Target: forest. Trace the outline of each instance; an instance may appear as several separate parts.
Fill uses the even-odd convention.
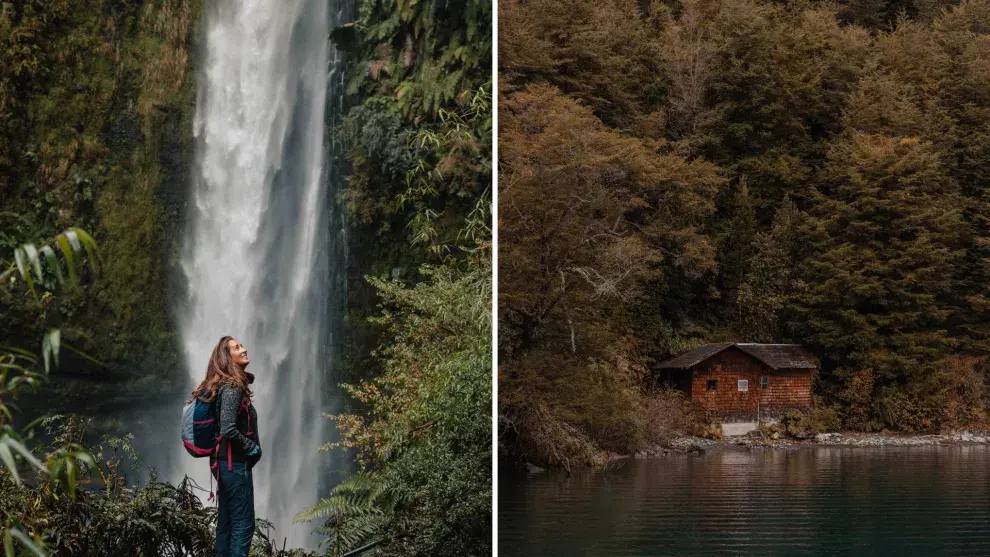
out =
[[[149,464],[135,451],[127,424],[114,416],[168,392],[184,398],[185,376],[174,316],[170,313],[193,154],[192,129],[204,3],[194,0],[135,1],[29,0],[0,3],[0,351],[0,514],[5,555],[211,554],[216,509],[200,504],[190,486],[168,484],[153,474],[149,483],[135,486],[131,471]],[[331,378],[349,398],[344,412],[330,417],[339,433],[322,450],[352,455],[355,471],[313,509],[299,509],[295,520],[309,523],[325,539],[318,552],[286,549],[263,516],[258,518],[252,555],[341,555],[359,549],[362,555],[486,555],[491,553],[491,267],[492,5],[482,0],[457,3],[358,0],[356,20],[334,30],[329,38],[344,52],[348,66],[343,125],[325,131],[344,145],[340,162],[348,183],[339,205],[346,207],[349,243],[347,316],[339,376]]]
[[[803,343],[820,359],[810,427],[834,430],[932,432],[987,423],[990,320],[990,6],[985,1],[867,0],[777,2],[757,0],[562,0],[501,0],[499,7],[499,342],[499,450],[510,459],[562,466],[602,462],[610,454],[631,454],[672,434],[701,433],[706,417],[651,382],[651,364],[708,342]]]

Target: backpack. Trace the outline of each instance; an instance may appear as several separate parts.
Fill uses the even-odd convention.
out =
[[[220,435],[219,422],[217,418],[215,400],[207,403],[198,397],[208,395],[209,391],[205,390],[183,407],[182,430],[181,436],[183,444],[189,454],[196,458],[207,457],[219,450],[219,441]]]

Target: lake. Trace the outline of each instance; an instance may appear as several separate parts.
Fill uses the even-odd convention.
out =
[[[499,556],[529,557],[622,556],[822,556],[831,555],[922,556],[990,555],[990,447],[969,445],[902,447],[822,447],[748,451],[728,449],[701,455],[681,455],[626,461],[621,468],[608,472],[581,471],[569,477],[561,472],[548,472],[524,478],[501,476],[499,486]]]

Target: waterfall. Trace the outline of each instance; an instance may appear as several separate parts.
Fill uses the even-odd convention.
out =
[[[339,149],[324,135],[328,116],[339,117],[343,82],[341,64],[328,39],[329,28],[339,22],[340,9],[332,10],[327,0],[220,0],[206,3],[204,43],[193,126],[196,154],[189,213],[180,262],[187,295],[176,310],[191,388],[203,378],[213,345],[224,335],[232,335],[246,346],[250,356],[263,457],[254,470],[256,515],[273,521],[277,540],[287,535],[289,546],[312,546],[314,524],[291,525],[293,515],[316,502],[331,467],[330,457],[317,451],[332,432],[322,412],[332,409],[332,362],[335,344],[332,317],[344,308],[344,224],[335,202],[340,179],[326,162]],[[187,457],[173,474],[179,479],[186,473],[203,486],[210,482],[207,463]]]

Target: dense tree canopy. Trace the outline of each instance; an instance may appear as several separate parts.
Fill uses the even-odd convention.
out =
[[[988,351],[988,176],[990,6],[983,2],[853,1],[834,3],[709,0],[554,2],[503,0],[500,5],[500,395],[502,447],[518,456],[552,462],[594,455],[599,449],[631,451],[648,438],[649,364],[685,349],[713,341],[797,342],[809,346],[823,362],[817,390],[819,403],[836,408],[848,428],[930,430],[986,418],[980,360]]]

